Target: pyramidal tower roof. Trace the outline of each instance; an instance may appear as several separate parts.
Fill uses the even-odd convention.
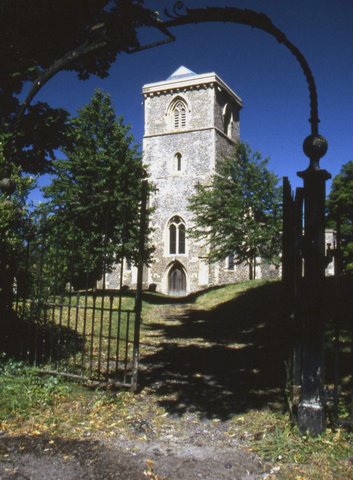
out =
[[[169,76],[167,80],[185,77],[196,76],[197,74],[184,66],[180,66],[176,71]]]

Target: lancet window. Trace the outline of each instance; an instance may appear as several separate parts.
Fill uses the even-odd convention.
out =
[[[182,168],[182,156],[179,152],[175,154],[174,161],[174,170],[177,172],[181,172]]]

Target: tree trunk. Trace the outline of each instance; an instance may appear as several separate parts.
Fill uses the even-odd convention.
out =
[[[253,264],[252,258],[248,260],[250,261],[248,263],[249,269],[249,280],[253,280],[253,267],[252,262]]]
[[[14,269],[9,259],[7,259],[5,255],[1,255],[0,262],[0,270],[1,274],[0,279],[0,307],[1,317],[7,316],[12,309],[13,297],[13,289],[14,273]]]
[[[248,264],[249,270],[249,280],[254,280],[256,277],[256,257],[251,257],[249,260]]]

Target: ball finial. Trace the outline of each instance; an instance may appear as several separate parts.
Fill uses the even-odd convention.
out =
[[[306,156],[313,160],[318,161],[326,154],[328,147],[327,141],[323,136],[319,135],[310,135],[304,140],[303,147],[304,152]]]

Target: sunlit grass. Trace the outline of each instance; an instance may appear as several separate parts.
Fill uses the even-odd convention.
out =
[[[250,281],[239,282],[239,283],[227,285],[220,288],[211,289],[202,293],[196,298],[195,303],[196,305],[201,306],[206,309],[210,309],[215,306],[233,299],[239,294],[249,289],[268,283],[268,281],[260,280],[248,280]]]
[[[125,403],[132,395],[126,392],[114,393],[108,391],[87,389],[80,384],[58,376],[41,375],[37,368],[29,366],[23,363],[3,358],[0,364],[0,430],[10,433],[34,435],[45,434],[79,437],[83,434],[99,431],[109,434],[116,423],[123,420],[122,410]]]
[[[235,416],[232,421],[231,432],[238,432],[249,446],[251,450],[261,456],[263,460],[273,465],[273,475],[269,479],[284,480],[347,480],[353,477],[353,466],[352,462],[353,452],[353,435],[341,429],[333,430],[329,428],[321,435],[317,437],[311,437],[300,435],[297,428],[291,424],[289,415],[268,410],[250,411],[246,414]]]

